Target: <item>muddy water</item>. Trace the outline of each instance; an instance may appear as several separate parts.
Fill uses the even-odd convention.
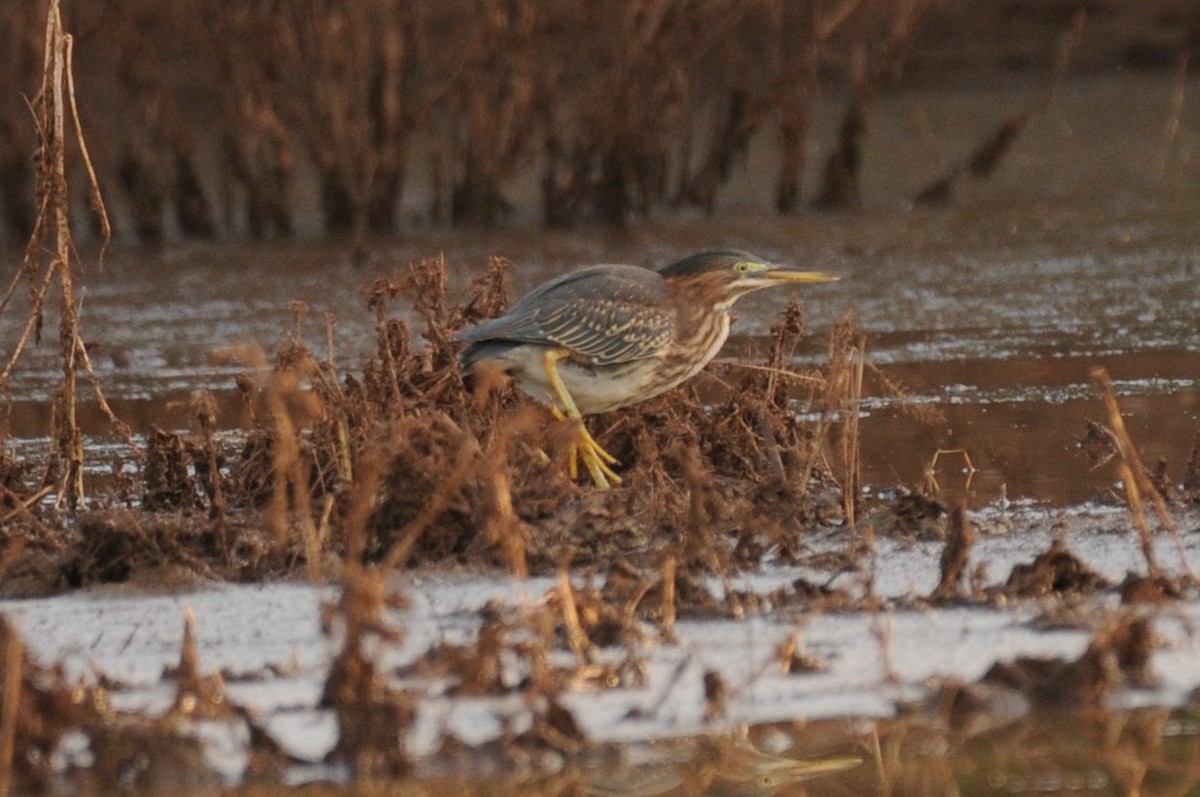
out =
[[[1091,474],[1075,443],[1089,419],[1104,418],[1088,373],[1093,364],[1107,367],[1129,414],[1132,431],[1150,461],[1163,456],[1177,478],[1190,451],[1200,360],[1200,243],[1182,223],[1147,209],[1084,220],[1051,208],[1028,208],[1025,222],[1040,229],[1032,241],[1020,236],[984,249],[979,240],[997,224],[990,208],[931,215],[884,209],[859,216],[794,221],[743,217],[711,222],[676,222],[660,233],[641,229],[611,244],[602,233],[582,233],[568,242],[538,235],[524,241],[500,235],[458,243],[436,238],[374,249],[368,263],[357,265],[337,246],[223,246],[157,255],[115,251],[103,272],[89,274],[83,309],[85,330],[105,388],[121,415],[143,432],[151,425],[187,427],[186,398],[197,387],[226,394],[225,426],[240,422],[230,390],[241,365],[220,359],[222,350],[250,343],[271,351],[295,326],[290,303],[302,299],[309,309],[301,333],[314,350],[326,352],[325,314],[334,316],[334,358],[349,371],[369,355],[374,335],[361,293],[377,276],[394,274],[413,258],[443,252],[464,284],[495,252],[515,261],[517,291],[571,264],[594,259],[634,260],[651,266],[701,246],[734,244],[840,272],[846,280],[804,292],[810,338],[798,357],[802,365],[822,362],[827,328],[839,316],[852,311],[868,338],[869,356],[909,393],[903,401],[877,394],[865,404],[864,459],[869,481],[877,485],[918,482],[936,449],[966,449],[980,472],[974,482],[980,502],[1006,494],[1067,505],[1093,497],[1107,485],[1105,473]],[[48,397],[59,379],[52,340],[35,347],[12,383],[14,402],[8,422],[9,441],[34,443],[49,427]],[[726,359],[749,358],[787,297],[762,295],[743,302]],[[945,417],[943,424],[916,420],[904,405],[936,407]],[[1152,244],[1104,244],[1135,225]],[[96,411],[85,412],[85,427],[103,444],[106,426]],[[888,252],[861,251],[861,240],[867,236],[891,239]]]
[[[1054,280],[1038,280],[1037,254],[1012,246],[1001,264],[959,250],[942,253],[943,262],[879,264],[843,254],[829,258],[768,250],[771,255],[833,263],[847,280],[804,293],[811,339],[800,357],[803,365],[822,362],[825,332],[832,320],[851,310],[868,336],[869,356],[909,394],[901,399],[878,394],[865,402],[864,457],[869,482],[879,485],[918,482],[937,449],[966,449],[979,472],[972,483],[981,502],[1006,494],[1069,505],[1096,496],[1107,484],[1104,472],[1094,473],[1076,445],[1088,419],[1104,418],[1088,372],[1096,364],[1109,369],[1135,435],[1149,461],[1165,458],[1177,476],[1188,458],[1197,412],[1197,379],[1200,374],[1200,279],[1190,271],[1200,260],[1200,245],[1130,254],[1102,269],[1084,255],[1058,262]],[[119,415],[144,432],[151,424],[186,429],[189,392],[204,387],[225,396],[223,423],[233,427],[241,420],[230,387],[242,364],[221,362],[221,351],[249,343],[270,351],[294,328],[290,302],[303,299],[310,308],[301,328],[310,347],[325,353],[325,313],[335,315],[334,356],[349,371],[370,354],[373,322],[360,293],[376,276],[396,273],[421,247],[385,255],[368,266],[354,266],[338,248],[254,250],[230,245],[167,260],[118,252],[95,278],[105,289],[87,291],[84,302],[85,327],[103,383]],[[48,396],[59,378],[52,342],[36,347],[13,383],[15,399],[7,425],[10,439],[32,443],[50,427]],[[754,337],[766,330],[785,298],[761,296],[746,302],[724,359],[749,358],[762,347]],[[522,266],[516,281],[531,284],[555,271],[551,258],[495,246]],[[484,250],[446,253],[466,276],[484,262]],[[85,409],[84,425],[101,444],[107,428],[103,418],[93,406]],[[688,232],[695,248],[706,244],[700,225],[680,224],[672,232]],[[827,221],[836,234],[854,236],[855,219]],[[913,407],[936,407],[945,421],[918,420]],[[1070,229],[1062,237],[1084,247],[1088,230]],[[908,213],[881,213],[891,225],[908,226]],[[716,242],[751,240],[748,235],[734,228]],[[967,232],[987,219],[960,217],[957,224]],[[671,254],[641,260],[660,263]]]
[[[754,151],[735,178],[718,217],[651,221],[627,231],[544,232],[523,227],[490,233],[414,232],[401,241],[371,243],[362,249],[327,243],[188,245],[152,253],[115,248],[102,269],[90,266],[83,298],[84,328],[106,389],[135,428],[187,425],[179,401],[197,387],[228,392],[240,367],[216,356],[227,347],[254,343],[269,351],[293,329],[292,301],[308,304],[302,333],[311,347],[326,351],[325,316],[335,317],[334,357],[351,370],[368,354],[374,336],[361,293],[376,277],[394,275],[413,259],[444,254],[461,288],[495,254],[514,261],[516,293],[567,267],[593,261],[627,261],[652,266],[699,248],[730,245],[838,272],[845,281],[804,292],[811,337],[802,361],[820,362],[825,332],[836,317],[852,311],[868,337],[871,357],[911,392],[910,401],[942,409],[946,424],[917,423],[881,396],[867,406],[864,461],[870,481],[877,485],[917,482],[937,449],[964,448],[979,471],[971,485],[980,503],[1005,495],[1069,505],[1092,497],[1109,485],[1108,473],[1092,473],[1074,444],[1088,418],[1102,418],[1087,370],[1094,364],[1109,368],[1148,458],[1164,457],[1177,477],[1188,455],[1200,364],[1200,176],[1187,134],[1166,146],[1169,86],[1157,77],[1109,77],[1069,83],[1044,116],[1035,119],[991,181],[964,183],[952,208],[910,211],[906,199],[1037,90],[1028,84],[895,95],[884,100],[870,121],[862,171],[866,210],[841,216],[781,218],[758,211],[774,166],[769,146]],[[45,401],[58,379],[52,338],[33,349],[11,383],[15,403],[6,431],[17,443],[46,434],[49,416]],[[746,356],[787,298],[761,294],[743,302],[727,358]],[[811,159],[818,163],[836,121],[837,97],[821,105]],[[11,343],[19,313],[11,311],[0,323],[0,340]],[[93,412],[87,424],[101,443],[106,427]],[[1192,82],[1185,96],[1199,106],[1200,88]],[[225,425],[237,425],[236,413],[226,413]]]

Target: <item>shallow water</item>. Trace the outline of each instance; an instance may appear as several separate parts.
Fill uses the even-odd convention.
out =
[[[1074,443],[1086,430],[1086,421],[1105,418],[1088,371],[1094,365],[1106,366],[1148,462],[1164,457],[1180,479],[1197,417],[1197,377],[1200,371],[1200,298],[1193,264],[1200,263],[1200,244],[1182,241],[1173,252],[1137,248],[1118,257],[1098,258],[1089,243],[1091,228],[1061,228],[1056,243],[1086,251],[1044,265],[1035,246],[1014,240],[999,259],[976,251],[970,233],[988,220],[964,216],[956,220],[966,244],[948,239],[936,261],[914,252],[877,257],[839,254],[830,268],[844,275],[844,282],[803,291],[810,335],[797,364],[819,364],[824,358],[826,331],[834,319],[851,311],[868,337],[868,354],[908,395],[903,401],[872,395],[864,404],[863,457],[868,481],[877,486],[918,483],[936,450],[963,448],[980,471],[975,482],[979,503],[1000,497],[1029,497],[1065,506],[1094,497],[1111,481],[1105,473],[1093,474]],[[333,357],[350,372],[369,355],[375,334],[361,293],[377,276],[394,274],[423,250],[417,245],[381,254],[369,265],[355,266],[335,247],[274,248],[260,252],[245,246],[206,248],[167,258],[116,252],[84,297],[84,326],[103,384],[119,415],[143,433],[153,424],[175,429],[188,427],[187,398],[198,387],[221,396],[223,426],[237,426],[241,419],[230,387],[245,364],[221,360],[221,352],[250,343],[270,353],[294,328],[290,302],[303,299],[309,307],[301,332],[312,349],[326,354],[325,314],[336,316]],[[48,397],[59,379],[52,341],[34,348],[12,382],[14,401],[7,420],[9,443],[35,450],[50,424]],[[761,294],[739,304],[736,330],[723,359],[751,358],[786,297]],[[704,234],[712,225],[680,221],[670,232],[693,242],[678,244],[675,253],[714,243],[753,241],[752,235],[731,220],[719,239]],[[860,224],[910,228],[912,216],[889,210],[867,219],[849,217],[819,221],[826,236],[854,240]],[[495,243],[496,250],[518,263],[514,282],[530,285],[554,270],[546,261]],[[486,262],[473,246],[445,255],[463,282]],[[84,427],[98,447],[108,435],[107,424],[93,405],[82,412]],[[932,406],[945,415],[946,423],[923,423],[904,409],[911,405]],[[768,255],[808,262],[810,256],[761,247]],[[641,260],[651,266],[674,255]]]
[[[1200,193],[1194,189],[1197,168],[1188,147],[1163,148],[1169,89],[1161,78],[1128,76],[1077,80],[1027,129],[991,181],[965,183],[956,204],[943,210],[909,210],[905,200],[951,156],[915,133],[914,107],[961,142],[980,137],[1033,91],[1027,84],[998,85],[983,91],[938,91],[886,97],[871,118],[862,168],[866,210],[848,215],[781,218],[753,208],[774,167],[768,147],[751,153],[717,217],[650,221],[623,232],[502,230],[489,233],[415,232],[401,241],[373,243],[360,250],[330,243],[186,245],[151,253],[114,248],[102,270],[92,265],[85,276],[82,311],[85,333],[106,390],[138,431],[157,425],[187,426],[180,402],[195,388],[228,392],[241,365],[220,359],[222,350],[251,343],[269,352],[293,330],[292,301],[307,303],[302,335],[313,350],[326,354],[326,315],[336,318],[333,356],[350,371],[369,354],[375,336],[362,293],[378,277],[395,275],[416,258],[444,255],[452,271],[456,296],[493,254],[513,260],[514,295],[575,264],[599,260],[658,265],[698,248],[730,245],[840,273],[844,281],[803,291],[810,334],[800,362],[821,362],[828,327],[848,311],[868,337],[869,356],[912,393],[910,401],[935,405],[949,416],[947,425],[930,427],[897,415],[896,402],[869,401],[864,429],[864,467],[876,486],[917,483],[937,448],[965,448],[981,471],[975,482],[981,504],[1002,494],[1066,505],[1093,497],[1109,483],[1072,449],[1087,420],[1103,418],[1087,371],[1093,364],[1108,367],[1149,461],[1164,456],[1177,478],[1188,455],[1200,363]],[[45,401],[60,379],[52,334],[29,354],[10,385],[15,403],[6,427],[11,442],[43,436],[50,420]],[[748,357],[787,299],[778,293],[754,295],[741,303],[727,358]],[[828,141],[838,104],[829,97],[817,119],[816,142]],[[0,341],[11,342],[21,307],[0,320]],[[106,424],[91,412],[84,427],[103,437]],[[1188,99],[1200,96],[1200,83],[1188,83]],[[1167,174],[1156,169],[1163,152],[1169,154]],[[237,411],[226,411],[223,424],[237,425]]]

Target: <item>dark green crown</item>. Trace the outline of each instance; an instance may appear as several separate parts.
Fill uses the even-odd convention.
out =
[[[718,249],[698,252],[661,268],[658,272],[665,277],[674,277],[698,275],[731,268],[737,263],[745,261],[756,262],[763,262],[761,258],[746,251],[731,249]]]

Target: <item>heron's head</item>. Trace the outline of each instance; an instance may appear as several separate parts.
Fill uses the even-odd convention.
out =
[[[840,277],[823,272],[806,270],[794,266],[769,262],[747,252],[736,250],[710,250],[697,253],[663,267],[658,271],[676,294],[686,300],[694,297],[695,301],[728,307],[743,295],[764,288],[782,285],[816,284],[837,281]]]

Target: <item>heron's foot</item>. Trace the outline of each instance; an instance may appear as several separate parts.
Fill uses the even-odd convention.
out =
[[[595,485],[601,489],[608,489],[614,484],[622,484],[622,478],[610,467],[618,461],[597,443],[581,424],[581,431],[580,440],[572,445],[570,471],[573,478],[578,478],[578,468],[576,460],[576,456],[582,459]]]
[[[571,443],[568,470],[570,477],[574,480],[579,479],[579,470],[578,461],[582,460],[594,484],[601,489],[608,489],[614,484],[622,484],[622,479],[610,466],[618,464],[618,460],[603,448],[592,436],[580,419],[572,419],[557,408],[552,408],[555,416],[560,420],[573,420],[577,424],[578,438]]]

